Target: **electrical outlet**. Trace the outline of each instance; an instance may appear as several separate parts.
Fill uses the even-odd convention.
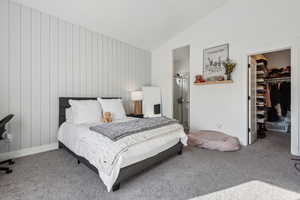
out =
[[[218,129],[222,129],[223,125],[221,123],[217,123],[216,126]]]
[[[6,138],[8,141],[8,142],[12,142],[13,140],[13,135],[12,134],[8,134],[7,133]]]

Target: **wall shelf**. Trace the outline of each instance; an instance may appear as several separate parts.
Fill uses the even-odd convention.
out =
[[[194,85],[205,85],[220,84],[229,84],[234,82],[231,80],[225,80],[223,81],[209,81],[201,83],[194,83]]]

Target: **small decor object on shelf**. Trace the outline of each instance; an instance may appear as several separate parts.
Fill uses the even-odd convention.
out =
[[[206,81],[204,80],[202,75],[197,75],[196,74],[194,83],[202,83]]]
[[[227,80],[231,80],[231,74],[236,66],[236,63],[232,61],[232,60],[228,58],[227,60],[222,63],[225,69],[225,73],[227,76]]]

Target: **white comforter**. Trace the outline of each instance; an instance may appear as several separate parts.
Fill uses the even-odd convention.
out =
[[[65,123],[61,125],[58,134],[58,140],[60,141],[75,153],[85,158],[98,169],[100,177],[106,186],[108,191],[110,191],[119,174],[120,169],[124,166],[124,156],[133,146],[145,146],[145,152],[153,143],[158,141],[162,142],[173,141],[181,141],[185,146],[187,143],[187,137],[185,134],[181,125],[174,124],[159,128],[142,132],[138,134],[134,134],[123,138],[115,142],[100,134],[89,130],[89,127],[97,124],[85,124],[77,125],[69,123]],[[147,158],[147,157],[139,159],[142,160]]]

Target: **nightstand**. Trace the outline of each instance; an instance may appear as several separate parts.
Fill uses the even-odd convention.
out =
[[[144,118],[144,115],[143,114],[139,114],[129,113],[131,114],[127,114],[127,117],[142,118]]]

